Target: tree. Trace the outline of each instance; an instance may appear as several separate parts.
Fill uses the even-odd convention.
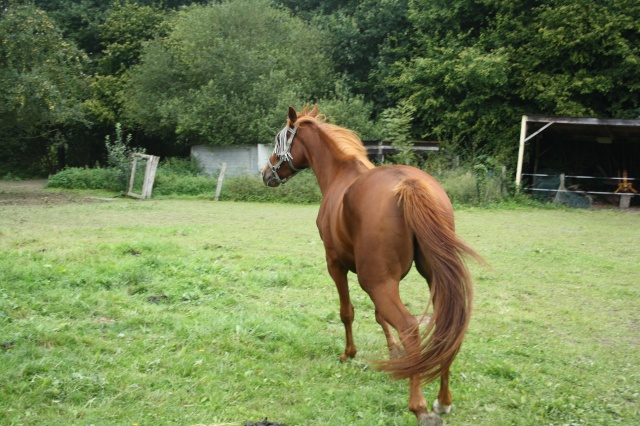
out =
[[[102,24],[111,5],[112,0],[34,0],[33,3],[40,9],[46,12],[49,17],[54,21],[64,37],[76,45],[92,58],[98,56],[100,51],[100,24]]]
[[[123,0],[3,0],[14,2],[31,2],[44,11],[55,21],[65,37],[71,40],[93,58],[99,58],[102,50],[102,41],[103,25],[108,18],[111,10],[121,4]],[[174,9],[194,3],[204,3],[208,0],[126,0],[127,4],[142,7],[150,7],[156,9]]]
[[[630,0],[559,0],[549,1],[525,0],[506,2],[495,0],[415,0],[410,3],[410,17],[414,30],[413,51],[397,64],[386,81],[388,90],[415,107],[415,125],[421,134],[452,143],[459,150],[471,157],[482,153],[509,160],[515,153],[520,116],[525,113],[629,118],[638,116],[640,104],[640,76],[636,71],[640,50],[640,3]]]
[[[123,102],[122,95],[126,81],[125,71],[139,62],[140,57],[144,43],[155,38],[166,36],[169,29],[166,23],[167,13],[157,6],[142,6],[127,0],[123,4],[119,1],[114,3],[104,23],[100,25],[100,38],[103,49],[96,63],[97,72],[91,86],[92,95],[89,106],[96,119],[105,125],[110,127],[120,119]]]
[[[322,95],[330,85],[332,78],[331,64],[325,52],[322,31],[293,17],[284,9],[273,7],[268,0],[234,0],[208,6],[193,6],[179,11],[167,38],[153,41],[146,47],[140,64],[132,68],[128,74],[130,82],[125,93],[125,106],[127,117],[146,131],[165,136],[175,135],[202,143],[223,145],[271,140],[274,131],[281,127],[286,106]]]
[[[412,106],[402,102],[400,105],[394,108],[390,108],[383,111],[381,115],[381,120],[384,127],[384,135],[385,139],[392,142],[392,146],[397,152],[393,157],[394,161],[400,164],[411,165],[415,165],[417,160],[413,148],[411,137],[411,123],[414,110]]]
[[[318,101],[321,113],[325,115],[327,120],[331,123],[346,127],[354,131],[364,140],[376,140],[381,138],[381,128],[372,119],[374,105],[364,100],[364,95],[354,95],[351,91],[348,84],[342,80],[337,80],[334,89],[323,98]]]
[[[514,77],[523,81],[518,93],[523,100],[529,101],[541,112],[563,115],[635,118],[640,117],[640,76],[637,71],[640,60],[640,3],[632,0],[602,0],[598,1],[576,0],[558,0],[550,4],[542,4],[534,10],[537,30],[528,42],[514,43],[514,57],[521,58],[514,70]]]
[[[326,32],[331,50],[331,56],[337,71],[343,76],[353,92],[364,96],[367,101],[373,102],[377,113],[392,103],[387,92],[381,83],[386,75],[386,64],[392,63],[399,58],[397,54],[408,39],[410,24],[407,16],[408,8],[408,0],[310,1],[277,0],[278,2],[290,8],[296,15],[321,26]]]
[[[34,172],[48,172],[56,165],[56,148],[62,148],[69,128],[88,125],[83,105],[87,81],[82,69],[87,60],[85,55],[62,37],[60,32],[44,12],[31,5],[11,7],[5,10],[0,19],[0,145],[5,153],[3,160],[9,159],[15,164],[36,166]]]

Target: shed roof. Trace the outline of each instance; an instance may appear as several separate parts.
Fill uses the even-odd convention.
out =
[[[543,131],[546,133],[552,133],[556,136],[560,136],[563,140],[580,141],[598,141],[602,143],[635,143],[640,142],[640,120],[622,119],[583,118],[571,117],[560,117],[552,116],[533,115],[529,116],[524,116],[526,120],[527,135],[532,135],[545,126],[550,125]]]

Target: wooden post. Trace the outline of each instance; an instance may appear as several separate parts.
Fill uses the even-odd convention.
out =
[[[227,164],[226,162],[222,162],[221,165],[220,174],[218,178],[216,192],[215,197],[215,201],[219,201],[219,198],[221,191]]]
[[[631,195],[629,194],[620,194],[620,198],[619,207],[621,209],[626,209],[630,207]]]
[[[521,131],[520,135],[518,157],[517,161],[516,176],[516,180],[515,182],[517,191],[520,191],[522,175],[523,164],[524,158],[525,145],[527,129],[527,116],[523,114],[521,122]]]
[[[128,188],[127,193],[127,195],[134,196],[133,193],[134,180],[135,178],[135,173],[137,165],[138,156],[134,155],[132,157],[132,165],[130,179]]]
[[[142,194],[143,198],[146,199],[151,198],[152,191],[156,173],[159,160],[159,156],[150,156],[147,162],[145,170],[145,176],[143,185]]]
[[[566,191],[565,184],[565,175],[563,172],[560,176],[560,182],[559,187],[555,195],[553,203],[562,203],[563,196]]]

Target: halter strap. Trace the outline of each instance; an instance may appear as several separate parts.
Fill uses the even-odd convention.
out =
[[[297,131],[298,127],[290,128],[289,126],[285,126],[275,137],[275,147],[273,152],[279,159],[278,163],[274,165],[268,159],[268,164],[277,182],[283,185],[300,170],[295,167],[292,162],[291,146]],[[277,171],[285,161],[286,161],[293,173],[292,175],[285,179],[281,179],[278,174]]]
[[[290,151],[292,143],[298,128],[297,127],[291,128],[289,126],[285,126],[275,137],[275,143],[274,154],[281,158],[288,160],[292,159],[291,153]],[[291,133],[289,137],[287,137],[287,133]]]

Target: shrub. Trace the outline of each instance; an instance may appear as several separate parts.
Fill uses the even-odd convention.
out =
[[[265,186],[262,180],[259,176],[252,176],[248,175],[226,178],[222,190],[221,199],[225,200],[236,201],[274,202],[304,204],[320,203],[322,196],[314,174],[310,171],[305,171],[296,176],[285,185],[277,188],[272,188]]]
[[[160,162],[158,169],[158,173],[164,174],[169,173],[180,176],[197,176],[203,174],[202,168],[195,159],[175,157],[168,157]]]
[[[201,174],[201,170],[196,161],[177,157],[164,159],[159,165],[156,174],[153,190],[153,195],[180,195],[197,196],[215,194],[217,180]]]
[[[453,203],[458,204],[486,204],[498,202],[507,196],[504,182],[501,173],[477,167],[471,168],[460,167],[455,169],[437,173],[433,175],[440,183]]]
[[[107,151],[107,163],[112,173],[113,177],[118,183],[117,191],[125,191],[128,185],[128,181],[131,171],[131,155],[134,153],[144,153],[144,149],[134,148],[131,147],[132,137],[131,133],[125,136],[122,127],[120,123],[116,123],[115,128],[115,137],[112,142],[110,135],[105,136],[105,144]]]
[[[462,169],[455,169],[455,170],[443,172],[437,176],[434,176],[441,184],[452,202],[458,204],[469,204],[474,203],[477,199],[477,195],[476,180],[474,175],[470,171]]]
[[[153,195],[185,195],[194,196],[214,194],[216,190],[217,180],[204,176],[183,175],[165,170],[158,170],[155,180],[153,191]]]
[[[121,177],[121,173],[120,169],[112,168],[97,168],[93,169],[85,168],[67,168],[49,177],[47,186],[53,188],[80,189],[103,189],[120,192],[123,192]]]
[[[256,175],[229,176],[224,180],[220,199],[227,201],[267,202],[284,203],[307,204],[321,203],[322,195],[313,172],[309,170],[301,173],[279,188],[267,188],[260,177]],[[502,201],[506,197],[503,179],[500,172],[484,167],[459,167],[452,169],[439,170],[431,173],[442,185],[454,204],[488,204]],[[218,179],[202,175],[197,164],[187,159],[170,158],[162,161],[157,170],[153,191],[154,196],[192,196],[214,199]],[[48,178],[48,186],[54,188],[81,189],[103,189],[123,193],[121,182],[121,168],[68,168]]]

